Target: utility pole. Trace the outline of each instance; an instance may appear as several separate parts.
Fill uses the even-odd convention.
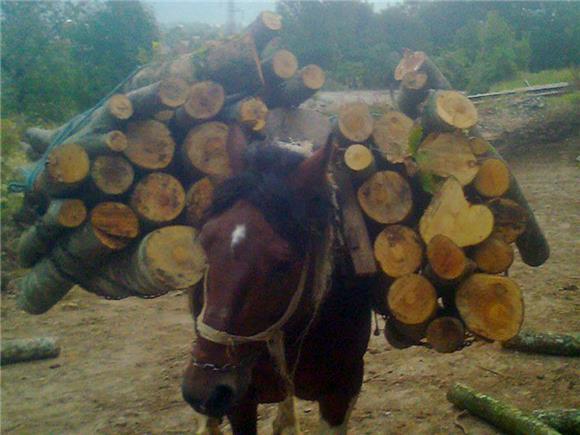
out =
[[[227,18],[225,30],[226,35],[231,35],[235,34],[236,30],[236,26],[235,15],[236,11],[234,0],[228,0],[227,3]]]

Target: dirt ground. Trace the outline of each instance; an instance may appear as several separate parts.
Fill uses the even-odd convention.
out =
[[[193,336],[192,322],[187,310],[187,297],[182,294],[173,294],[154,300],[105,301],[76,288],[64,300],[45,315],[33,316],[17,311],[13,296],[4,294],[2,298],[2,337],[59,336],[63,351],[57,359],[6,366],[1,369],[2,386],[1,433],[30,434],[79,434],[194,433],[193,411],[181,400],[179,386]],[[372,338],[366,358],[366,372],[363,390],[351,420],[350,434],[463,434],[462,426],[468,434],[496,434],[496,430],[475,418],[463,415],[445,400],[446,389],[453,382],[460,381],[525,409],[580,407],[580,360],[576,359],[522,354],[504,350],[495,345],[477,343],[457,353],[444,355],[422,348],[395,351],[381,336]],[[552,245],[552,256],[548,263],[537,269],[528,268],[518,260],[512,269],[512,275],[524,288],[526,308],[525,329],[560,332],[580,331],[579,208],[580,190],[579,173],[580,137],[558,143],[544,144],[514,158],[510,162]],[[300,404],[300,417],[306,433],[314,433],[318,417],[316,404],[304,402]],[[271,433],[270,425],[275,412],[272,406],[260,407],[260,433]]]

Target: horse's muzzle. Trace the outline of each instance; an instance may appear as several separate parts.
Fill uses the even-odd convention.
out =
[[[235,396],[233,388],[227,385],[220,384],[210,391],[207,398],[200,398],[191,394],[193,392],[183,384],[182,387],[182,394],[185,401],[196,411],[202,414],[212,417],[220,418],[227,414],[234,402],[234,396]]]

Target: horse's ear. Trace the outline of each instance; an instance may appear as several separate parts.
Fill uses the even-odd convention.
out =
[[[311,156],[302,162],[294,172],[290,175],[289,180],[290,185],[293,189],[305,192],[315,189],[323,183],[326,176],[326,169],[333,153],[335,147],[330,139],[324,146],[320,148]]]
[[[229,130],[226,144],[226,148],[232,172],[232,175],[237,175],[244,171],[244,167],[245,165],[243,156],[248,144],[246,136],[241,127],[238,123],[229,124]]]

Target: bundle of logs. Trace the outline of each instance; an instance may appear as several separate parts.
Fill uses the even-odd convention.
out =
[[[464,346],[467,331],[489,340],[507,341],[518,334],[523,318],[522,292],[516,282],[506,276],[513,261],[515,242],[525,263],[537,267],[549,257],[548,245],[517,183],[504,161],[477,132],[477,110],[467,98],[455,90],[424,53],[406,51],[394,74],[401,83],[397,108],[374,118],[364,102],[342,106],[333,127],[325,116],[297,107],[324,85],[325,74],[316,64],[299,68],[295,57],[275,36],[281,28],[280,16],[264,11],[246,30],[236,37],[208,44],[204,49],[164,62],[145,66],[124,84],[123,92],[111,96],[103,105],[54,130],[30,128],[25,135],[33,150],[45,154],[45,163],[35,180],[31,197],[48,200],[41,217],[21,237],[19,252],[21,264],[32,269],[19,283],[19,306],[31,313],[44,313],[76,285],[107,298],[154,297],[172,290],[191,288],[202,278],[206,258],[196,236],[216,186],[232,173],[225,143],[231,123],[241,124],[251,140],[264,138],[323,145],[331,138],[338,151],[333,167],[342,213],[342,229],[356,276],[372,277],[375,309],[387,317],[385,337],[397,349],[426,343],[439,352],[452,352]],[[55,138],[65,137],[60,145],[52,148]]]
[[[44,155],[44,163],[27,198],[34,203],[45,202],[40,218],[22,235],[19,246],[20,263],[32,270],[16,284],[20,288],[19,305],[30,313],[43,313],[61,299],[75,284],[104,297],[118,299],[130,296],[153,297],[173,290],[189,288],[200,280],[205,266],[205,255],[197,240],[197,230],[216,184],[230,175],[231,170],[225,146],[230,123],[240,123],[252,136],[262,137],[270,132],[279,133],[283,128],[281,120],[300,113],[294,109],[323,86],[326,74],[316,65],[299,66],[296,57],[280,46],[281,17],[271,12],[262,12],[252,24],[238,36],[207,44],[205,48],[168,61],[147,65],[126,81],[121,93],[113,95],[101,106],[53,130],[30,128],[25,137],[32,150]],[[60,137],[65,139],[57,146],[50,146]]]
[[[363,102],[345,105],[339,112],[334,138],[340,151],[341,164],[351,177],[340,182],[342,196],[358,203],[350,207],[343,207],[343,217],[351,222],[345,233],[358,275],[375,275],[373,287],[375,309],[386,316],[385,338],[397,349],[415,345],[427,345],[440,352],[453,352],[465,346],[468,332],[487,340],[504,342],[517,335],[522,324],[524,311],[521,289],[507,274],[514,259],[514,242],[527,265],[541,265],[549,255],[547,243],[528,205],[508,167],[492,146],[477,133],[478,114],[473,104],[459,92],[452,90],[446,79],[424,53],[407,51],[396,69],[395,78],[402,82],[397,101],[399,111],[389,111],[375,118]],[[363,211],[356,218],[356,205]]]

